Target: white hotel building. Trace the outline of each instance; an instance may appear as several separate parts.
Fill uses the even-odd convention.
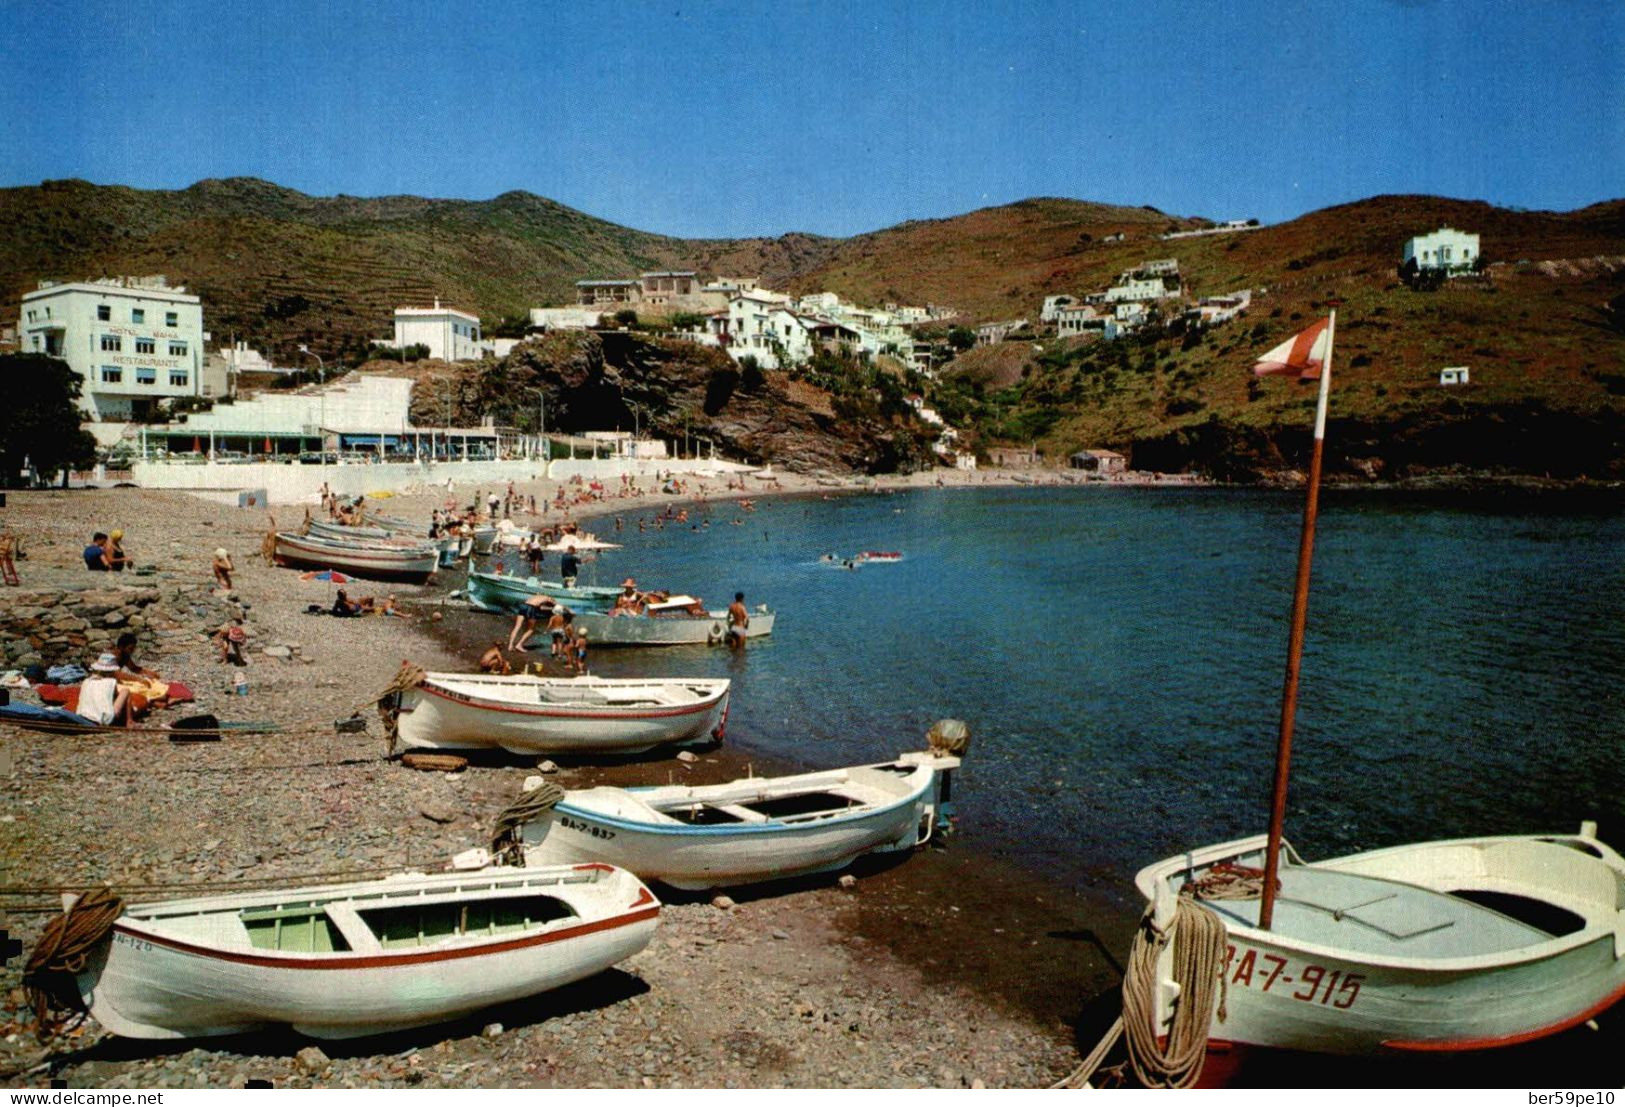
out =
[[[20,350],[61,358],[84,379],[79,405],[89,418],[99,422],[121,422],[146,415],[157,401],[201,394],[204,347],[209,335],[203,330],[200,298],[180,288],[170,288],[161,276],[64,283],[42,282],[37,290],[23,295],[20,310]]]

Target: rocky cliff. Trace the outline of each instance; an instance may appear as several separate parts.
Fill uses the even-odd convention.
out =
[[[538,392],[545,394],[547,430],[563,433],[618,427],[668,439],[714,441],[717,455],[807,472],[874,473],[918,470],[934,463],[929,444],[934,432],[864,389],[837,396],[782,373],[742,369],[719,350],[684,341],[632,332],[558,332],[526,341],[500,361],[423,372],[413,394],[413,420],[443,424],[449,410],[455,422],[472,424],[482,415],[494,416],[498,423],[534,431],[542,420]]]

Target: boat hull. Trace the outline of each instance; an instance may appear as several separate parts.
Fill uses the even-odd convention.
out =
[[[423,685],[402,693],[397,728],[397,749],[466,749],[499,748],[520,755],[642,752],[662,745],[706,741],[720,736],[729,701],[728,680],[620,681],[586,677],[532,682],[562,691],[561,702],[525,704],[478,694],[479,678],[447,675],[458,685],[450,688],[430,674]],[[603,704],[562,701],[575,689],[607,691],[624,702]],[[660,693],[635,703],[627,693],[644,685]],[[673,694],[692,689],[693,695]],[[485,678],[494,684],[504,678]]]
[[[379,545],[357,545],[318,540],[301,536],[278,533],[275,538],[274,558],[277,564],[292,567],[340,570],[350,575],[374,580],[424,583],[437,567],[438,551],[432,547],[396,548]]]
[[[660,646],[722,644],[726,641],[728,618],[726,612],[711,612],[704,617],[688,616],[655,617],[645,616],[618,616],[589,612],[577,612],[574,625],[587,633],[591,645],[604,647]],[[773,612],[751,612],[746,638],[757,638],[772,634],[775,618]]]
[[[523,836],[527,864],[560,864],[596,861],[611,864],[682,890],[699,890],[840,870],[865,854],[911,849],[928,839],[935,825],[938,776],[926,768],[912,776],[909,791],[882,805],[851,816],[838,815],[805,822],[773,821],[743,826],[700,826],[656,824],[599,810],[568,798],[524,827]],[[644,790],[627,790],[634,797]]]
[[[113,935],[79,977],[80,992],[92,1016],[108,1030],[126,1037],[156,1039],[211,1037],[286,1026],[314,1038],[347,1038],[388,1032],[446,1021],[497,1004],[515,1001],[583,979],[635,954],[646,946],[658,923],[659,903],[647,889],[621,872],[608,878],[624,883],[624,897],[614,911],[581,918],[564,927],[532,936],[402,952],[390,951],[336,955],[211,948],[166,936],[127,918],[116,924]]]
[[[1305,870],[1359,877],[1379,876],[1403,891],[1517,894],[1568,910],[1585,924],[1561,937],[1531,930],[1528,944],[1459,956],[1366,955],[1281,933],[1261,930],[1234,917],[1228,904],[1210,902],[1225,923],[1227,943],[1222,970],[1227,989],[1227,1018],[1212,1022],[1213,1041],[1331,1054],[1368,1055],[1394,1052],[1462,1052],[1516,1045],[1576,1026],[1625,998],[1625,910],[1614,898],[1625,893],[1625,864],[1617,854],[1588,836],[1547,838],[1474,839],[1404,847],[1283,870],[1282,904],[1290,905],[1292,873]],[[1250,866],[1262,860],[1263,837],[1212,848],[1144,870],[1138,880],[1143,895],[1185,868],[1231,859]],[[1371,924],[1398,929],[1397,950],[1428,935],[1425,910]],[[1520,884],[1517,874],[1498,863],[1497,853],[1521,851],[1549,890]],[[1339,910],[1340,922],[1383,904],[1376,896],[1353,896]],[[1440,916],[1436,930],[1443,936],[1458,924]],[[1171,978],[1170,950],[1159,966],[1159,976]],[[1160,1026],[1172,1015],[1164,994],[1158,1016]],[[1590,906],[1582,893],[1588,886],[1596,894]],[[1489,922],[1508,922],[1498,911]]]
[[[608,587],[566,587],[560,582],[531,577],[513,577],[469,571],[466,591],[470,602],[483,610],[507,613],[517,604],[534,595],[543,594],[562,601],[574,611],[608,611],[622,590]]]

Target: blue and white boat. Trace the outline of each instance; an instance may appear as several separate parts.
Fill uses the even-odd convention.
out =
[[[509,613],[531,596],[541,594],[563,601],[572,611],[607,613],[621,593],[621,588],[593,586],[567,587],[560,581],[551,581],[533,577],[520,577],[481,572],[470,568],[467,579],[466,594],[470,602],[480,610]]]
[[[928,841],[943,819],[950,772],[962,764],[958,757],[916,751],[891,762],[780,777],[751,777],[717,785],[674,785],[626,789],[602,787],[565,792],[563,799],[525,824],[519,832],[527,866],[602,861],[681,889],[702,889],[838,870],[867,853],[909,850]]]

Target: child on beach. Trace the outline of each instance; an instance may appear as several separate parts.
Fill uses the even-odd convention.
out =
[[[569,665],[572,671],[578,675],[587,675],[587,655],[588,647],[587,632],[583,630],[577,630],[570,649]]]
[[[229,592],[232,587],[230,575],[234,568],[226,548],[217,548],[214,552],[212,564],[212,569],[218,588]]]

